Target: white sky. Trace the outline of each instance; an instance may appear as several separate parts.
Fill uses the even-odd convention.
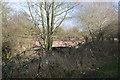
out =
[[[53,1],[60,2],[77,2],[75,1],[80,2],[118,2],[120,0],[55,0]],[[27,0],[3,0],[1,1],[8,2],[23,2]],[[33,1],[37,1],[35,0],[30,0]],[[48,1],[52,1],[50,0],[45,0]],[[42,1],[44,0],[40,0],[38,1]]]

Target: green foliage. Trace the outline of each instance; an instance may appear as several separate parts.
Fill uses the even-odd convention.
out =
[[[97,72],[99,78],[118,78],[118,72],[119,64],[118,63],[120,60],[116,59],[118,58],[112,58],[114,59],[109,59],[110,61],[107,60],[107,63],[102,65],[101,66],[99,70]]]

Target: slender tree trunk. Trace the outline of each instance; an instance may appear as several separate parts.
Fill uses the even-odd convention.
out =
[[[50,51],[52,48],[52,41],[53,41],[51,36],[53,35],[48,35],[47,42],[46,40],[47,44],[46,51]]]

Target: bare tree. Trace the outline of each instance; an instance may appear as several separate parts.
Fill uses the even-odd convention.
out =
[[[7,58],[9,54],[10,56],[11,54],[11,50],[13,47],[14,46],[10,43],[12,43],[12,39],[10,38],[9,34],[6,29],[8,28],[9,24],[8,25],[9,19],[9,14],[12,8],[10,7],[9,3],[5,2],[6,3],[2,2],[1,4],[2,8],[1,12],[2,18],[2,49],[3,55],[1,55],[5,58]]]
[[[110,28],[106,29],[108,28],[104,28],[113,22],[117,21],[117,11],[116,13],[115,8],[113,4],[114,3],[87,3],[87,5],[83,6],[83,10],[79,10],[81,11],[77,13],[79,14],[76,16],[78,16],[80,21],[81,21],[83,26],[86,26],[85,29],[86,30],[90,33],[89,34],[93,40],[96,39],[99,41],[99,40],[103,40],[105,35],[109,30]],[[112,31],[112,32],[116,31],[117,27],[113,27],[115,28],[112,27],[113,30]]]
[[[41,2],[33,2],[35,3],[31,2],[27,2],[29,10],[29,13],[34,24],[34,26],[35,28],[41,30],[38,32],[40,32],[39,34],[41,39],[42,39],[44,43],[44,47],[46,51],[50,51],[52,46],[53,37],[52,36],[56,29],[60,26],[67,16],[67,15],[70,11],[71,10],[76,6],[79,4],[73,3],[75,4],[70,3],[66,3],[54,2],[54,0],[51,2],[45,2],[47,1]]]
[[[67,29],[66,32],[66,38],[67,36],[70,37],[71,36],[76,37],[80,37],[80,33],[81,35],[79,28],[75,27],[71,27]]]

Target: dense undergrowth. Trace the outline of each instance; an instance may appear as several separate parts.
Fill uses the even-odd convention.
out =
[[[38,74],[39,59],[36,55],[36,57],[32,57],[24,55],[18,55],[14,56],[11,58],[6,60],[5,58],[3,61],[3,71],[2,69],[3,78],[117,78],[118,76],[118,70],[119,64],[118,66],[118,61],[120,61],[118,57],[118,43],[104,42],[99,42],[101,43],[95,42],[93,43],[89,43],[82,45],[80,45],[80,47],[76,49],[77,48],[65,48],[57,50],[52,51],[52,54],[50,53],[41,59],[41,66],[40,71]]]

